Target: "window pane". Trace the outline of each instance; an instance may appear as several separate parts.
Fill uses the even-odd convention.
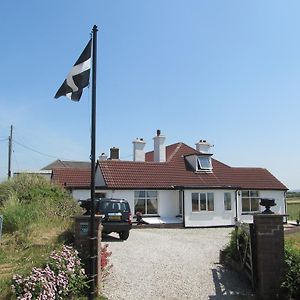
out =
[[[145,191],[135,191],[134,196],[135,194],[135,198],[145,198]]]
[[[198,157],[198,161],[201,169],[211,169],[211,162],[210,157],[203,156],[199,156],[201,157]]]
[[[256,198],[252,199],[251,200],[251,211],[259,211],[259,200]]]
[[[147,198],[157,198],[157,191],[147,191],[146,194]]]
[[[259,197],[259,195],[258,191],[250,191],[250,196],[253,197]]]
[[[206,193],[200,193],[200,210],[202,211],[207,209],[206,206]]]
[[[198,199],[192,199],[192,211],[194,212],[199,211],[199,204]]]
[[[206,193],[200,193],[200,200],[205,200],[206,202]]]
[[[250,199],[248,198],[242,198],[242,211],[245,212],[249,212],[250,210]]]
[[[120,211],[121,207],[120,203],[114,203],[113,202],[112,207],[111,211],[113,212],[117,212]]]
[[[112,202],[106,201],[99,201],[99,211],[104,211],[108,209],[108,208],[111,203]]]
[[[140,212],[143,214],[145,214],[145,200],[143,199],[136,199],[135,202],[135,213]]]
[[[208,211],[214,211],[214,194],[212,193],[207,193]]]
[[[249,197],[249,191],[242,191],[242,197]]]
[[[157,214],[157,199],[148,199],[147,202],[147,214]]]
[[[206,200],[200,200],[200,209],[201,211],[206,210]]]
[[[124,211],[129,211],[129,209],[127,203],[120,203],[121,205],[121,210]]]
[[[227,192],[225,193],[224,194],[224,209],[227,210],[231,210],[231,193]]]
[[[192,200],[198,200],[199,194],[197,193],[192,193]]]

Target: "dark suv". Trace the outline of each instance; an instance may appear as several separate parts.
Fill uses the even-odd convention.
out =
[[[127,240],[129,236],[129,231],[132,227],[130,207],[127,201],[123,199],[103,198],[96,198],[95,201],[95,215],[103,215],[102,220],[103,229],[102,232],[108,234],[112,232],[117,232],[122,240]],[[90,207],[91,199],[85,200],[80,200],[80,206],[86,209],[88,211],[84,214],[90,214]]]

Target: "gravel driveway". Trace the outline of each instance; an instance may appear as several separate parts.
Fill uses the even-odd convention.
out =
[[[249,284],[234,272],[223,268],[218,262],[219,258],[219,251],[229,240],[231,229],[225,228],[193,229],[164,229],[145,228],[131,230],[129,240],[121,241],[114,235],[104,237],[103,243],[108,243],[112,254],[110,262],[114,265],[104,283],[103,293],[111,300],[117,299],[138,300],[145,299],[149,300],[162,299],[172,300],[183,299],[252,299]]]

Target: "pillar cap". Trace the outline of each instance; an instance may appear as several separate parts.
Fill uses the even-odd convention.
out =
[[[254,216],[252,217],[265,217],[269,218],[276,217],[286,217],[290,215],[286,214],[277,214],[273,213],[275,214],[269,214],[257,213],[252,215]]]

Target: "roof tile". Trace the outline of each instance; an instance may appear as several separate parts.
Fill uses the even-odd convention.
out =
[[[262,168],[239,168],[231,167],[217,160],[212,158],[213,172],[209,173],[193,171],[185,161],[184,156],[192,154],[200,154],[196,150],[182,143],[177,143],[166,147],[166,162],[153,162],[153,151],[146,153],[146,162],[140,162],[112,160],[99,161],[99,166],[106,184],[105,188],[110,189],[135,189],[139,188],[158,189],[169,189],[178,186],[183,186],[187,188],[229,188],[256,189],[287,190],[286,186],[284,185],[267,170]],[[61,168],[53,170],[52,180],[67,187],[90,187],[90,168]]]

